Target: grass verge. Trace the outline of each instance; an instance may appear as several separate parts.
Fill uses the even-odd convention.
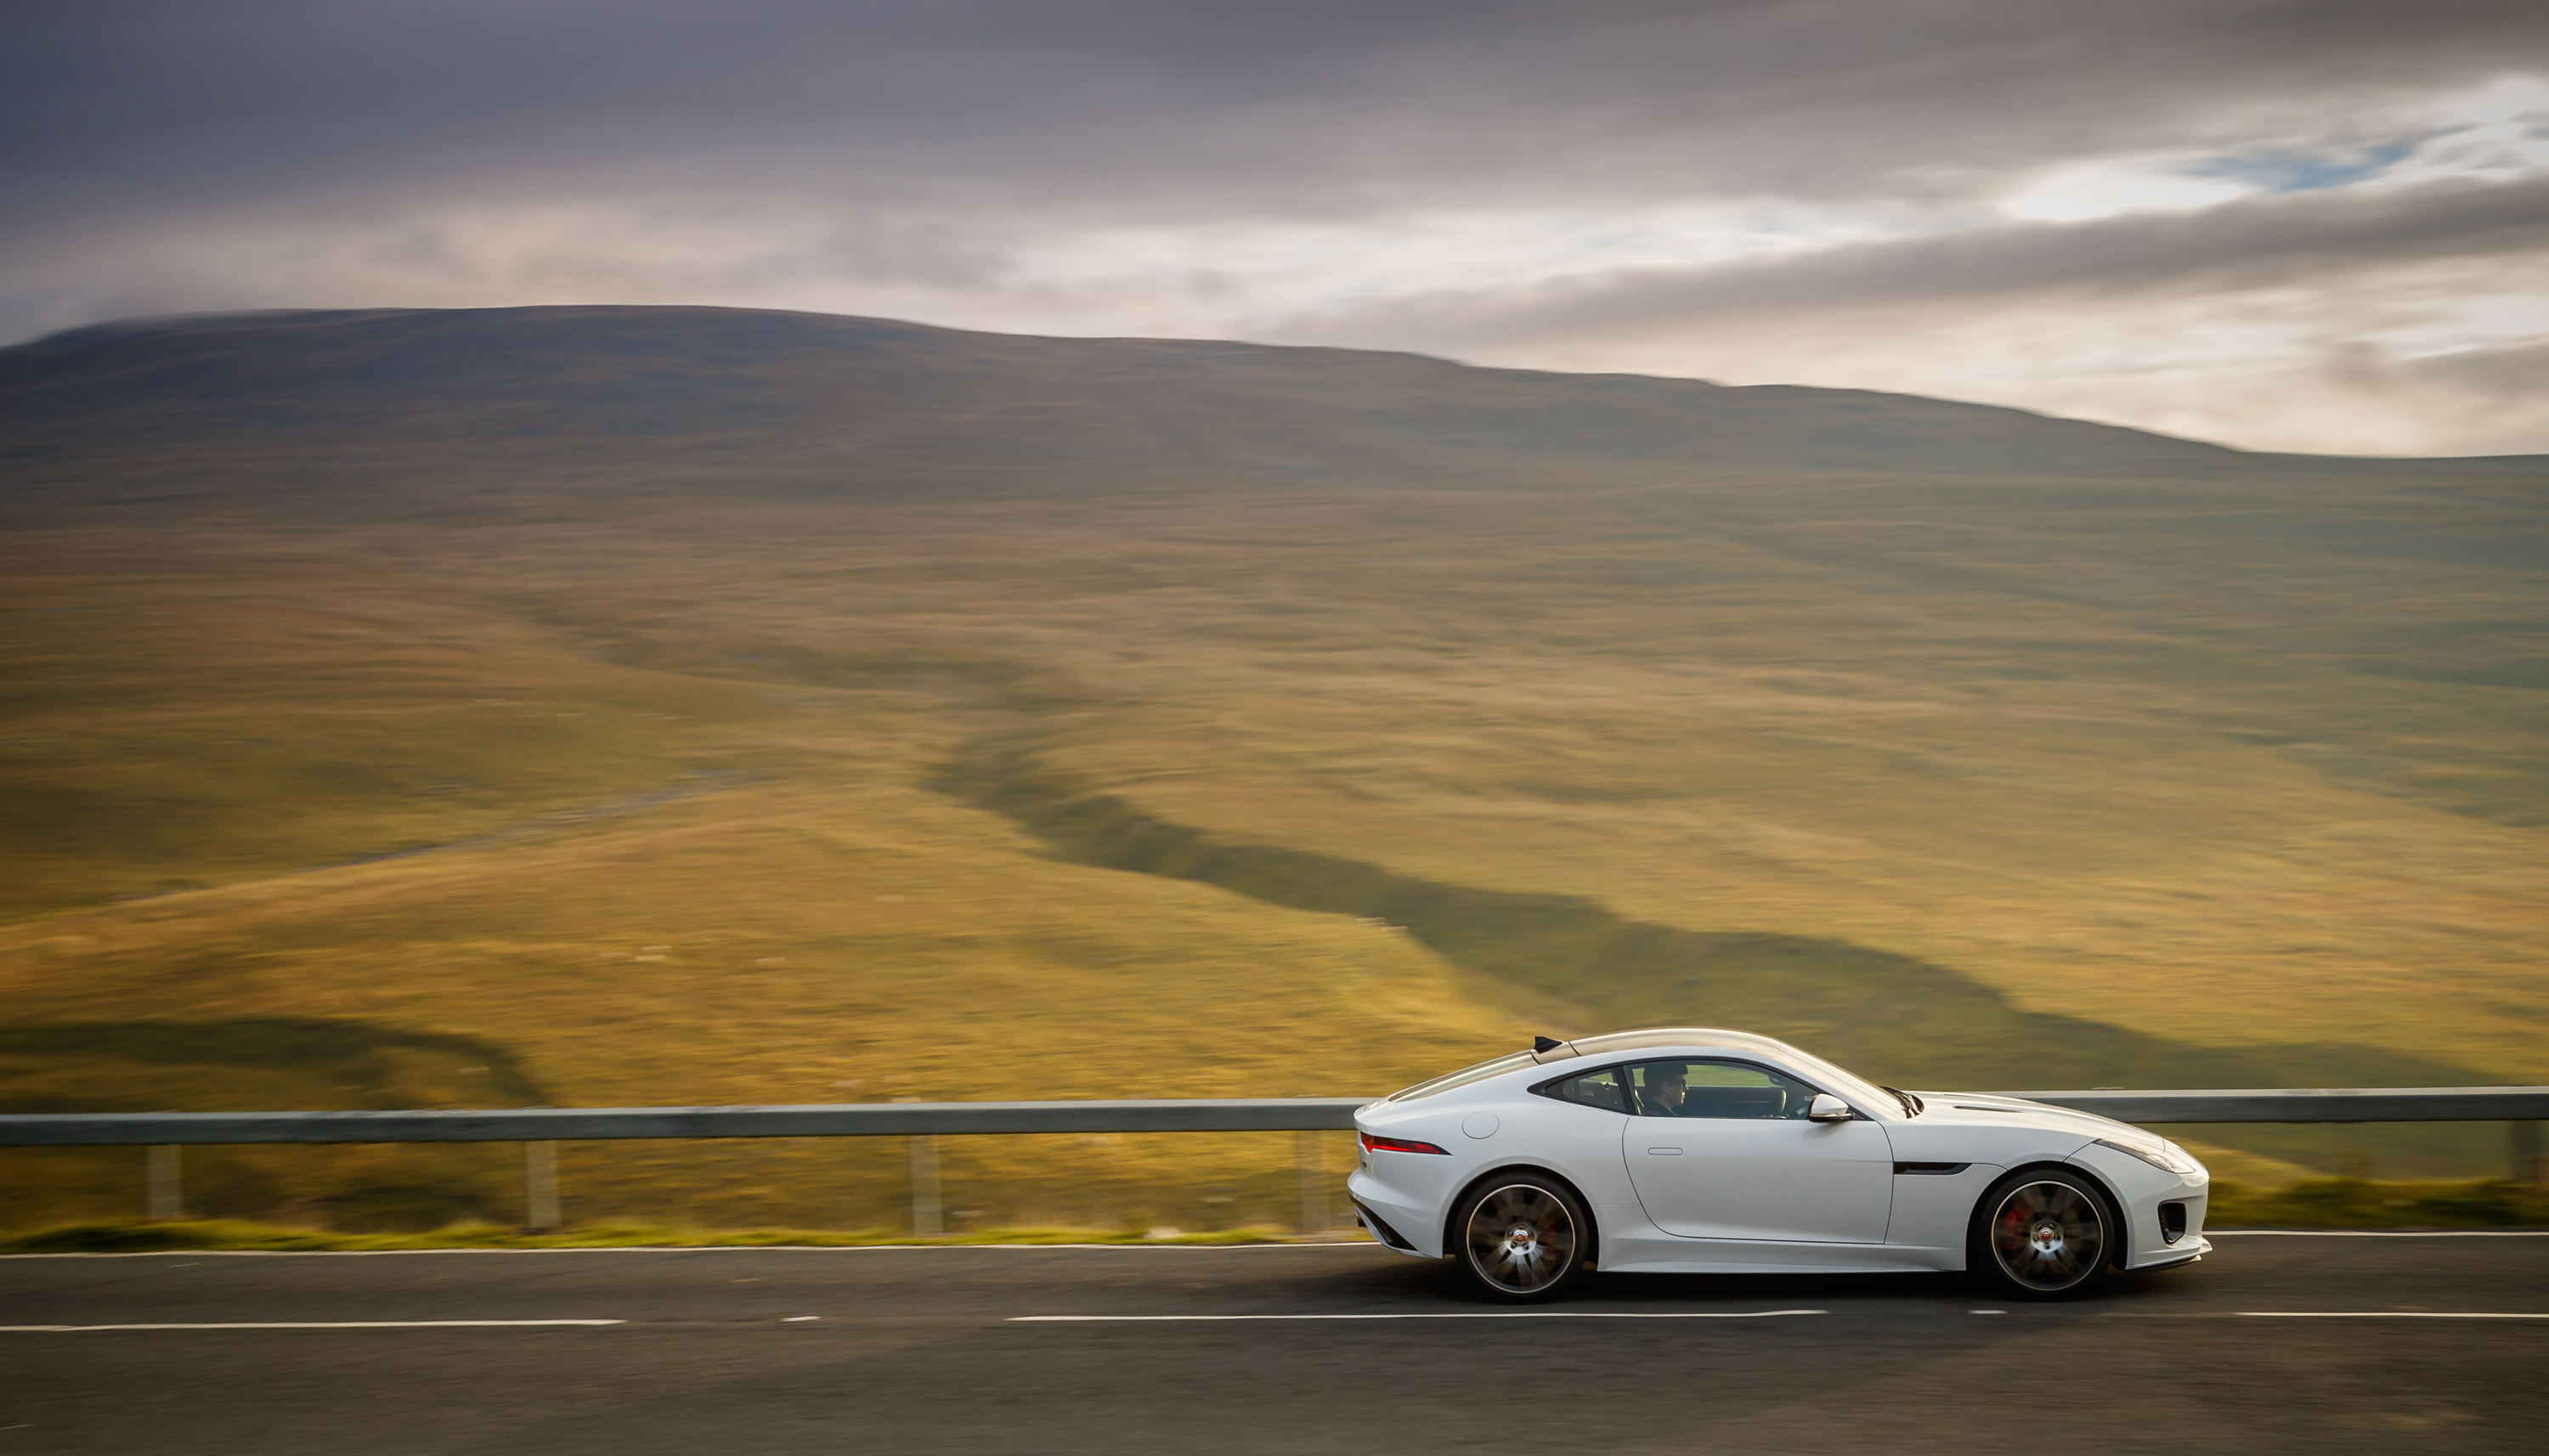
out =
[[[1045,1228],[990,1228],[926,1237],[896,1229],[708,1228],[641,1224],[596,1224],[543,1234],[483,1223],[458,1224],[421,1232],[358,1233],[236,1221],[135,1222],[70,1224],[0,1236],[0,1251],[17,1253],[202,1251],[358,1251],[650,1247],[710,1247],[1058,1244],[1096,1243],[1209,1245],[1332,1241],[1332,1237],[1258,1228],[1189,1232]]]
[[[2472,1228],[2549,1226],[2549,1189],[2501,1180],[2458,1182],[2377,1182],[2348,1179],[2309,1180],[2270,1190],[2251,1189],[2235,1183],[2214,1183],[2205,1221],[2210,1228]]]

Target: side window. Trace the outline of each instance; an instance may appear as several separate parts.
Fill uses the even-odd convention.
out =
[[[1583,1074],[1547,1086],[1544,1094],[1556,1099],[1614,1112],[1627,1111],[1620,1069],[1615,1067]]]
[[[1636,1113],[1647,1116],[1729,1119],[1806,1119],[1816,1089],[1779,1073],[1747,1063],[1701,1060],[1645,1062],[1629,1068],[1629,1090]]]

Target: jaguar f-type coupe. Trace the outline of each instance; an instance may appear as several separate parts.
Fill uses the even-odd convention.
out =
[[[2111,1119],[2005,1096],[1906,1092],[1876,1085],[1774,1039],[1716,1029],[1662,1029],[1555,1041],[1416,1085],[1356,1112],[1363,1152],[1348,1185],[1364,1226],[1382,1244],[1413,1256],[1456,1259],[1491,1298],[1545,1300],[1595,1271],[1764,1273],[1971,1270],[2013,1298],[2063,1299],[2090,1289],[2109,1269],[2144,1270],[2194,1261],[2212,1248],[2202,1231],[2210,1174],[2172,1141]]]

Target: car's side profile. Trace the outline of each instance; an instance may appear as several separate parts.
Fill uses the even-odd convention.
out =
[[[2212,1247],[2201,1233],[2210,1175],[2169,1140],[2115,1121],[2016,1098],[1907,1093],[1877,1086],[1776,1040],[1724,1030],[1675,1028],[1553,1042],[1411,1087],[1356,1113],[1363,1151],[1348,1186],[1364,1225],[1380,1243],[1413,1256],[1457,1259],[1485,1292],[1500,1299],[1547,1299],[1590,1271],[1763,1273],[1973,1270],[2018,1298],[2062,1298],[2085,1291],[2109,1268],[2140,1270],[2193,1261]]]

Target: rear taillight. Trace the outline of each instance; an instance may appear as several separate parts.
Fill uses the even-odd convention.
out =
[[[1367,1132],[1360,1135],[1363,1147],[1368,1151],[1390,1151],[1427,1154],[1448,1155],[1446,1148],[1428,1142],[1378,1136]]]

